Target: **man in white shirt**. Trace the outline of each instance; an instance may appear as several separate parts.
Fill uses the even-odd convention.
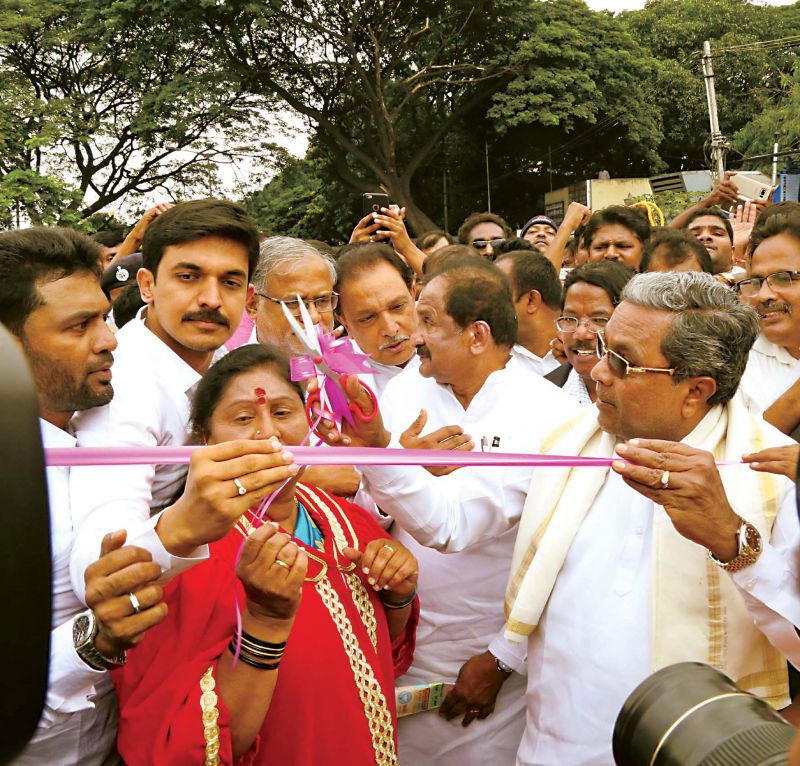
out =
[[[116,532],[104,539],[87,576],[92,609],[86,610],[70,586],[69,563],[73,539],[73,522],[69,494],[69,467],[48,467],[47,486],[50,512],[53,591],[48,689],[42,718],[31,742],[13,764],[20,766],[43,766],[62,762],[94,766],[117,761],[115,746],[117,709],[108,669],[124,660],[124,650],[167,615],[156,580],[161,573],[146,550],[125,544],[125,533]],[[40,425],[44,447],[72,447],[76,443],[69,426],[73,412],[107,404],[113,394],[110,369],[116,342],[104,319],[109,305],[100,287],[100,246],[72,230],[35,228],[0,234],[0,320],[14,334],[30,364],[40,404]]]
[[[752,348],[740,389],[748,408],[752,413],[760,415],[785,433],[793,434],[800,425],[800,322],[794,316],[800,309],[800,222],[796,216],[780,214],[769,217],[765,223],[755,229],[752,235],[747,278],[737,283],[736,287],[741,298],[753,306],[759,315],[762,333]]]
[[[628,285],[598,345],[603,357],[592,373],[598,389],[598,419],[588,409],[545,439],[545,453],[624,458],[609,469],[541,468],[532,473],[531,491],[525,499],[524,479],[512,472],[493,482],[487,469],[470,477],[465,472],[433,480],[420,469],[369,466],[362,469],[377,500],[421,542],[447,550],[461,550],[506,529],[522,515],[506,597],[508,639],[528,642],[527,724],[516,762],[523,766],[608,764],[614,719],[627,696],[651,672],[673,662],[697,659],[719,667],[742,686],[780,707],[789,704],[786,660],[800,662],[797,550],[800,534],[793,487],[787,479],[771,477],[768,485],[738,464],[718,469],[714,458],[732,462],[755,446],[785,445],[787,438],[747,413],[734,394],[758,329],[756,317],[709,274],[639,274]],[[377,418],[331,438],[342,443],[382,446],[391,439]],[[347,391],[369,411],[369,403],[352,379]],[[498,492],[504,513],[496,513]]]
[[[345,246],[336,263],[337,317],[359,349],[371,357],[371,367],[376,371],[367,381],[379,399],[389,382],[406,367],[419,365],[412,339],[416,326],[413,271],[388,245],[380,243],[359,243]]]
[[[559,315],[561,306],[561,282],[552,264],[542,255],[525,251],[517,251],[499,256],[495,262],[497,266],[511,281],[518,326],[517,341],[511,353],[519,357],[520,362],[542,377],[561,365],[552,353],[551,343],[557,336],[555,321]]]
[[[244,307],[249,277],[258,256],[258,235],[243,208],[223,200],[203,200],[178,204],[160,215],[148,228],[143,241],[143,267],[136,276],[146,305],[138,317],[119,330],[114,378],[116,395],[109,404],[81,414],[74,421],[79,446],[179,446],[194,442],[188,426],[191,395],[202,374],[221,353],[221,346],[232,333]],[[263,448],[255,442],[242,442],[204,451],[193,459],[185,491],[186,465],[79,467],[71,472],[72,505],[77,529],[71,564],[73,588],[83,599],[85,569],[96,557],[104,534],[123,527],[149,552],[169,577],[207,557],[206,543],[226,533],[232,512],[264,495],[273,475],[265,470],[281,464],[287,471],[292,459],[283,459],[273,446]],[[234,477],[249,491],[240,501]],[[216,481],[229,480],[223,493],[215,495]]]
[[[442,710],[451,721],[429,713],[402,718],[398,725],[400,763],[474,766],[488,762],[512,765],[524,724],[524,676],[524,654],[499,636],[505,619],[501,607],[515,533],[513,527],[450,557],[420,544],[399,523],[393,529],[394,536],[412,549],[420,564],[419,590],[421,609],[414,663],[398,684],[420,684],[440,680],[457,681]],[[571,399],[524,366],[510,352],[516,329],[510,285],[495,266],[473,258],[453,262],[434,274],[422,292],[418,307],[418,331],[411,333],[420,361],[419,367],[405,369],[388,384],[380,401],[395,447],[404,441],[401,436],[423,407],[427,413],[426,434],[453,425],[462,427],[483,450],[533,451],[538,438],[578,409]],[[463,468],[451,476],[466,475]]]

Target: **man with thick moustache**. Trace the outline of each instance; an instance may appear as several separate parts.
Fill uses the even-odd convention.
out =
[[[222,346],[232,334],[242,314],[249,289],[249,277],[258,259],[258,234],[241,206],[222,200],[209,199],[181,203],[164,212],[150,224],[143,238],[143,266],[136,275],[145,307],[116,334],[115,397],[106,405],[77,415],[74,427],[79,446],[177,446],[190,444],[189,409],[194,388],[213,361],[225,353]],[[292,461],[270,442],[256,441],[221,444],[194,455],[188,472],[184,465],[85,466],[73,470],[70,481],[76,530],[71,566],[73,588],[83,598],[85,569],[95,558],[105,534],[125,527],[153,557],[168,578],[208,557],[207,543],[225,535],[238,508],[240,514],[274,488],[272,468],[281,464],[289,477]]]
[[[75,531],[69,493],[70,467],[49,467],[46,474],[50,513],[53,595],[48,688],[43,716],[31,742],[13,763],[17,766],[48,766],[54,763],[78,763],[93,766],[118,762],[115,749],[117,706],[108,670],[125,662],[125,650],[167,615],[159,584],[160,569],[132,535],[127,542],[124,529],[104,537],[86,574],[88,611],[70,586],[69,561]],[[100,287],[100,246],[87,237],[66,229],[33,228],[0,234],[0,321],[9,329],[28,359],[39,401],[42,438],[45,447],[75,447],[75,440],[70,423],[74,413],[104,405],[112,399],[111,368],[116,341],[104,320],[110,306]]]
[[[421,437],[442,440],[450,426],[463,430],[437,446],[452,448],[453,441],[466,440],[458,448],[520,452],[535,449],[536,439],[577,410],[574,400],[524,365],[511,351],[516,338],[516,323],[510,283],[500,269],[484,260],[469,257],[455,260],[430,276],[417,303],[416,329],[411,335],[420,364],[405,369],[389,382],[381,398],[381,410],[394,436],[392,444],[408,446],[409,424]],[[420,619],[414,664],[398,684],[422,684],[443,679],[457,682],[442,707],[442,716],[429,714],[406,717],[399,722],[398,737],[401,763],[476,766],[485,762],[512,765],[524,724],[524,648],[509,645],[500,634],[504,620],[501,605],[515,533],[511,528],[450,557],[417,542],[413,523],[406,528],[407,517],[396,517],[393,534],[412,548],[420,563]],[[475,469],[462,468],[448,474],[469,486]],[[493,498],[497,515],[502,515],[502,491]],[[425,421],[420,423],[419,410],[425,411]]]
[[[800,323],[794,316],[800,309],[800,217],[796,214],[775,214],[752,232],[746,278],[734,285],[741,299],[749,303],[759,315],[761,334],[754,344],[742,382],[741,391],[750,411],[763,417],[782,431],[797,438],[800,425]]]
[[[735,394],[759,325],[755,313],[709,274],[687,273],[639,274],[627,284],[620,303],[597,342],[600,360],[591,374],[597,386],[597,411],[587,408],[544,439],[544,453],[614,459],[609,468],[540,467],[528,472],[531,489],[509,474],[493,477],[488,468],[469,482],[466,476],[433,478],[417,467],[364,466],[362,470],[380,504],[422,543],[451,551],[463,550],[520,522],[505,601],[507,639],[527,646],[527,722],[516,760],[520,766],[597,765],[611,763],[611,736],[617,712],[633,689],[653,671],[679,661],[702,661],[718,667],[744,689],[780,708],[790,704],[786,661],[800,663],[797,543],[800,535],[793,485],[786,477],[754,473],[737,465],[717,467],[716,461],[738,463],[743,454],[788,443],[787,437],[747,412]],[[328,435],[332,443],[384,446],[392,439],[379,417]],[[348,395],[370,409],[356,380],[348,380]],[[494,496],[505,493],[500,514]]]

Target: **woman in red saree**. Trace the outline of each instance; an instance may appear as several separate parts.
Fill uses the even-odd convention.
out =
[[[174,764],[263,764],[289,766],[396,764],[394,679],[411,665],[418,608],[416,597],[417,562],[403,546],[390,538],[363,509],[298,481],[299,472],[272,501],[264,525],[249,511],[223,538],[211,545],[210,559],[176,578],[164,588],[169,617],[146,634],[141,644],[129,653],[128,664],[113,674],[120,704],[118,750],[128,766]],[[196,433],[209,444],[236,439],[278,438],[285,445],[299,444],[307,432],[301,388],[290,381],[287,361],[276,350],[255,344],[234,350],[210,369],[197,388],[192,417]],[[236,599],[242,610],[243,639],[236,664]],[[238,493],[247,492],[247,474],[235,482]]]

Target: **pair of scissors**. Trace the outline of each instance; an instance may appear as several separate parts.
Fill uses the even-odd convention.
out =
[[[307,396],[306,407],[307,420],[314,433],[321,438],[325,437],[316,429],[322,418],[334,422],[339,429],[343,418],[352,421],[353,416],[365,423],[374,420],[378,412],[378,403],[374,392],[361,380],[360,384],[370,396],[373,411],[368,415],[354,402],[350,401],[339,379],[339,373],[332,369],[326,361],[322,352],[317,331],[302,297],[298,293],[297,298],[303,324],[302,328],[284,302],[280,302],[283,312],[290,327],[317,370],[318,390]],[[314,414],[315,404],[318,412]]]

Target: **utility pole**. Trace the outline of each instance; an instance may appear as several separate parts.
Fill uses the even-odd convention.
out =
[[[775,141],[773,149],[772,176],[772,186],[775,187],[777,183],[777,171],[778,161],[779,143]]]
[[[485,142],[485,165],[486,173],[487,195],[487,211],[491,213],[491,200],[490,177],[489,164],[488,143],[488,139]]]
[[[445,232],[449,232],[448,209],[448,194],[447,171],[447,167],[444,167],[443,172],[443,223]]]
[[[718,116],[710,42],[705,40],[703,48],[702,65],[709,112],[711,135],[712,174],[720,182],[725,174],[725,157],[730,146],[719,128]]]

